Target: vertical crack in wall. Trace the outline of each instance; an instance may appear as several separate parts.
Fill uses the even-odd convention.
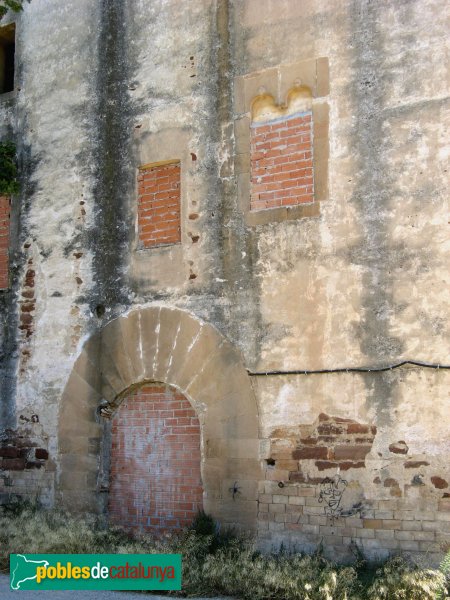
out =
[[[224,272],[223,258],[229,250],[228,232],[223,225],[227,220],[229,210],[230,166],[230,141],[231,116],[230,107],[231,102],[229,61],[228,0],[216,0],[211,2],[208,11],[208,24],[209,28],[207,41],[208,47],[205,55],[204,70],[205,83],[203,112],[192,125],[203,138],[205,157],[198,169],[206,185],[206,192],[200,200],[202,216],[201,227],[206,234],[201,236],[204,255],[209,259],[214,266],[212,276],[204,286],[200,283],[187,289],[190,309],[198,314],[199,304],[203,305],[204,297],[208,299],[208,320],[224,332],[224,324],[230,320],[227,313],[228,297],[227,276]]]
[[[214,266],[213,276],[204,286],[200,284],[190,287],[187,292],[190,297],[189,304],[193,312],[198,312],[198,299],[208,297],[208,320],[221,329],[223,323],[227,321],[223,305],[220,301],[226,293],[223,284],[224,277],[221,259],[224,253],[224,245],[222,224],[224,207],[226,202],[223,178],[223,166],[220,161],[226,147],[224,143],[224,128],[229,118],[227,107],[229,88],[229,79],[227,71],[227,33],[220,25],[224,4],[226,11],[227,0],[217,0],[212,2],[208,10],[208,24],[209,28],[207,42],[208,46],[204,65],[205,89],[203,114],[199,115],[199,120],[192,125],[204,139],[205,159],[200,167],[206,186],[206,192],[200,200],[202,219],[201,227],[206,234],[202,236],[204,252]]]
[[[95,99],[94,130],[92,134],[95,139],[92,159],[94,178],[93,194],[95,205],[95,223],[88,235],[88,244],[93,254],[93,288],[90,292],[89,303],[93,313],[98,306],[105,307],[105,318],[113,316],[129,304],[129,287],[127,269],[131,232],[132,232],[130,203],[134,195],[134,174],[131,145],[131,119],[133,115],[128,90],[131,73],[127,41],[126,4],[121,0],[100,0],[100,32],[98,48],[98,64]]]
[[[259,257],[256,230],[245,227],[244,217],[238,205],[236,175],[233,165],[235,150],[234,144],[233,95],[233,79],[236,70],[235,55],[236,51],[235,42],[236,28],[235,9],[229,0],[218,0],[216,12],[216,26],[219,45],[217,53],[218,77],[217,112],[222,134],[222,152],[228,154],[228,162],[222,166],[220,182],[223,201],[222,211],[221,246],[222,277],[225,281],[226,294],[230,302],[231,317],[228,321],[228,334],[234,343],[247,348],[246,355],[250,365],[257,366],[260,354],[260,339],[256,333],[264,330],[258,301],[261,297],[261,288],[259,280],[254,277],[254,267]]]
[[[355,190],[350,201],[357,210],[362,233],[361,242],[350,249],[350,262],[359,265],[363,269],[361,304],[361,320],[356,333],[362,351],[369,359],[369,365],[394,360],[402,353],[402,342],[390,334],[390,319],[394,305],[392,268],[395,261],[395,251],[389,238],[389,213],[392,194],[392,176],[389,170],[386,155],[388,144],[383,131],[385,86],[389,85],[388,75],[383,72],[384,53],[380,29],[379,6],[369,0],[355,0],[349,7],[352,29],[349,47],[353,49],[352,63],[354,78],[350,90],[352,94],[355,120],[351,151],[356,158]],[[375,406],[380,424],[389,418],[389,405],[387,401],[395,396],[395,377],[388,373],[372,378],[364,378],[369,392],[370,404]]]
[[[130,81],[133,75],[132,63],[134,58],[129,43],[128,18],[128,3],[121,0],[99,0],[99,26],[97,68],[93,94],[94,102],[91,129],[89,135],[92,140],[92,160],[94,216],[93,226],[87,233],[86,243],[92,254],[92,275],[93,283],[87,298],[91,311],[100,321],[99,325],[123,312],[130,303],[129,279],[127,274],[132,232],[132,203],[135,198],[134,190],[135,166],[133,158],[131,133],[132,129],[133,108],[129,93]],[[109,425],[102,423],[103,434],[100,446],[100,462],[97,483],[98,492],[107,492],[110,467],[111,434]],[[107,510],[107,493],[102,493],[99,498],[99,508],[104,514]],[[97,351],[101,353],[101,343]]]
[[[221,199],[221,230],[218,239],[218,245],[221,261],[221,268],[216,275],[225,281],[225,287],[227,291],[227,296],[230,297],[229,281],[233,281],[232,265],[236,264],[234,260],[233,228],[229,227],[232,217],[232,205],[230,201],[234,192],[233,187],[231,159],[231,147],[230,140],[232,129],[231,89],[229,13],[229,0],[217,0],[215,16],[215,27],[217,38],[216,62],[217,66],[217,86],[215,110],[217,117],[218,128],[219,172],[218,186]]]

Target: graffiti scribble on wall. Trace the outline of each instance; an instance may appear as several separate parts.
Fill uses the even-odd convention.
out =
[[[318,499],[319,503],[324,503],[324,509],[325,515],[335,518],[340,516],[340,505],[343,494],[348,484],[348,482],[340,477],[338,472],[333,478],[327,477],[321,482],[320,486],[321,490]]]

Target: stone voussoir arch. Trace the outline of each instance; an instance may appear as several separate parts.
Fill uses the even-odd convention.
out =
[[[258,484],[262,477],[256,399],[240,353],[217,329],[186,310],[166,306],[151,305],[134,309],[110,322],[100,331],[86,341],[69,377],[61,401],[59,417],[59,453],[57,499],[59,504],[73,510],[103,511],[108,490],[108,471],[109,452],[108,419],[132,389],[146,382],[161,382],[175,387],[190,401],[198,415],[201,431],[201,470],[204,493],[204,510],[224,523],[232,523],[248,530],[256,529]]]

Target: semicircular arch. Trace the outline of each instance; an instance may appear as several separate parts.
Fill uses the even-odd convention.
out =
[[[59,460],[58,492],[60,504],[75,510],[105,510],[108,485],[108,419],[132,389],[147,382],[160,382],[176,387],[191,403],[199,418],[201,430],[201,470],[204,489],[204,509],[223,522],[238,524],[247,529],[256,528],[258,482],[261,478],[257,408],[255,396],[240,353],[217,329],[186,310],[164,306],[151,305],[134,309],[110,322],[85,343],[69,377],[62,399],[59,418]]]

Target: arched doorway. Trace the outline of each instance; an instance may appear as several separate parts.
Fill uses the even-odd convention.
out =
[[[111,420],[111,438],[109,502],[110,521],[131,530],[142,530],[157,533],[180,530],[191,524],[198,511],[203,505],[203,493],[200,469],[200,424],[195,411],[185,396],[170,386],[159,383],[145,384],[126,396]]]
[[[86,341],[69,377],[61,401],[59,415],[57,480],[56,503],[75,511],[107,512],[111,463],[110,420],[119,408],[123,400],[137,384],[162,382],[173,387],[188,399],[199,419],[201,440],[201,469],[204,510],[223,523],[234,525],[246,530],[256,529],[259,484],[263,478],[256,398],[240,353],[217,329],[186,310],[160,305],[150,305],[133,309],[112,321]]]

